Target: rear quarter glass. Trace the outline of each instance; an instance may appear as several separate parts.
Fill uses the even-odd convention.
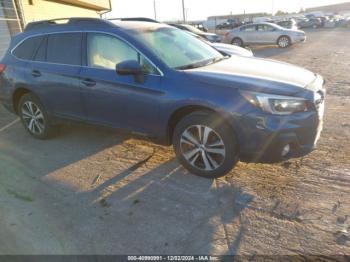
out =
[[[37,36],[35,37],[31,37],[25,40],[16,47],[15,48],[13,52],[13,55],[20,59],[30,60],[32,57],[34,52],[35,52],[42,41],[44,37],[42,36]]]

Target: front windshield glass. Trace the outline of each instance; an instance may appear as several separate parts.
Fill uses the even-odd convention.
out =
[[[164,28],[151,29],[143,31],[138,31],[135,36],[144,43],[168,66],[175,69],[187,69],[199,67],[207,65],[223,59],[223,55],[209,45],[185,32],[181,30],[174,28],[162,27]]]
[[[198,34],[203,34],[203,31],[200,30],[190,25],[181,25],[183,26],[187,28],[187,29],[193,33]]]

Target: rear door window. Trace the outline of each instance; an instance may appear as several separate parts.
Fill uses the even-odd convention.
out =
[[[82,59],[81,53],[82,53],[81,49],[82,45],[82,33],[61,33],[57,34],[53,34],[48,36],[47,48],[46,61],[52,63],[71,65],[81,65]]]
[[[32,37],[25,40],[17,47],[15,49],[13,52],[13,55],[20,59],[29,60],[31,60],[38,47],[44,38],[43,36],[38,36],[36,37]]]
[[[44,38],[41,42],[33,58],[34,61],[38,61],[45,62],[46,60],[46,56],[47,42],[47,38]]]

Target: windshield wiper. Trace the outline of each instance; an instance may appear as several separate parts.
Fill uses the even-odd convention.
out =
[[[217,57],[215,58],[202,61],[187,65],[174,68],[177,70],[185,70],[197,68],[205,66],[216,63],[223,60],[229,58],[227,57]]]
[[[210,60],[206,65],[208,65],[216,63],[221,61],[225,59],[227,59],[227,57],[217,57],[215,58]]]

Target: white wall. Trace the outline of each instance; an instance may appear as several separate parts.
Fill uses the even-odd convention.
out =
[[[3,11],[3,10],[0,6],[0,59],[2,58],[7,49],[8,48],[11,37],[8,28]]]

